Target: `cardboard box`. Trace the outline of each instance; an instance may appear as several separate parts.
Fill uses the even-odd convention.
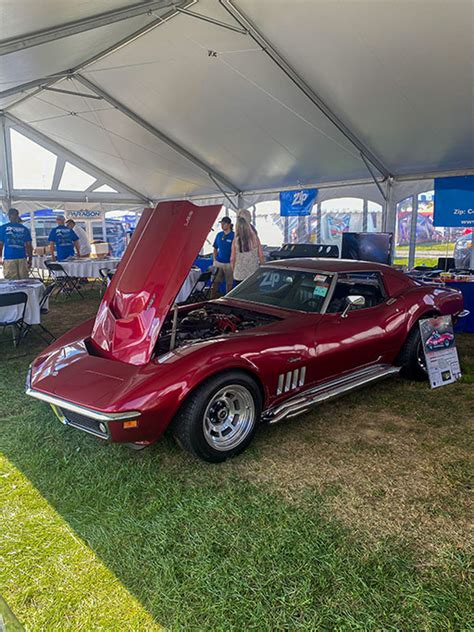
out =
[[[102,257],[106,257],[109,253],[109,244],[106,242],[91,242],[91,257],[101,258]]]

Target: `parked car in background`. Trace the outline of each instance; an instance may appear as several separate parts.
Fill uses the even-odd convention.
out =
[[[311,406],[402,371],[408,377],[425,380],[427,375],[419,325],[420,318],[451,314],[455,320],[464,308],[462,294],[455,290],[421,283],[390,267],[379,263],[333,259],[290,259],[266,263],[223,298],[173,308],[176,296],[221,206],[195,206],[189,202],[163,202],[154,209],[147,209],[93,319],[81,324],[45,349],[32,363],[27,380],[27,394],[51,404],[63,423],[110,442],[122,442],[139,449],[155,441],[170,427],[180,445],[202,459],[218,463],[243,451],[252,439],[259,422],[275,423],[308,410]]]
[[[50,232],[56,225],[56,216],[59,214],[64,214],[64,211],[55,211],[52,209],[41,209],[35,212],[35,221],[37,246],[44,247],[48,245],[48,237]],[[106,226],[106,239],[109,245],[110,253],[112,256],[121,257],[125,251],[127,242],[125,229],[119,220],[106,218],[105,222]],[[103,241],[103,230],[101,221],[92,221],[92,233],[94,241]],[[21,215],[22,220],[27,227],[31,230],[31,218],[29,213]],[[77,224],[86,230],[86,223],[79,220]]]
[[[471,254],[473,245],[473,233],[463,235],[456,241],[453,255],[455,259],[456,268],[469,269],[470,265]]]

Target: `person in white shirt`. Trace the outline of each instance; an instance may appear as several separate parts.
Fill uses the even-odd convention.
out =
[[[78,238],[78,242],[80,254],[81,257],[86,257],[90,255],[91,249],[87,235],[85,230],[78,225],[77,225],[75,221],[70,219],[65,223],[70,229],[74,231]]]

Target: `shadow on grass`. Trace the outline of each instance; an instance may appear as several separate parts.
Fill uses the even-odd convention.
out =
[[[84,434],[61,426],[46,406],[23,395],[23,382],[30,357],[12,358],[1,365],[2,431],[0,445],[6,457],[17,467],[158,622],[172,629],[259,629],[321,629],[440,628],[462,627],[469,617],[467,590],[463,578],[468,561],[462,552],[450,554],[436,566],[418,569],[411,551],[400,542],[384,540],[374,547],[322,515],[320,497],[307,492],[298,504],[290,504],[268,487],[236,478],[234,470],[229,465],[215,466],[201,463],[182,453],[169,438],[142,452],[132,452],[121,446],[107,446]],[[244,465],[258,458],[258,444],[241,458]]]

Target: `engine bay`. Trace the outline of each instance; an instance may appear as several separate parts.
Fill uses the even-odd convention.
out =
[[[236,333],[269,324],[280,319],[274,316],[244,309],[206,303],[203,306],[186,311],[178,310],[174,346],[176,348],[192,342],[198,342],[223,335]],[[172,310],[168,315],[164,323],[155,348],[155,356],[165,353],[171,349],[172,343],[174,314]]]

